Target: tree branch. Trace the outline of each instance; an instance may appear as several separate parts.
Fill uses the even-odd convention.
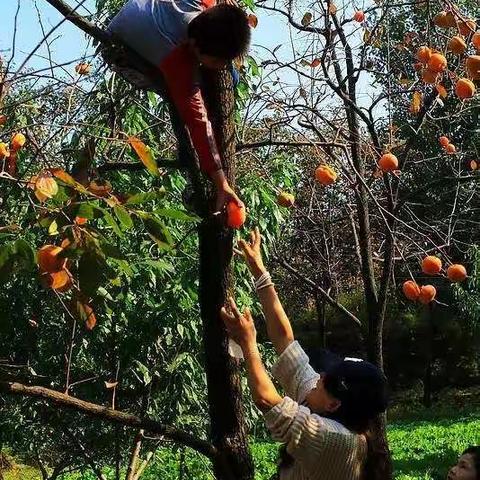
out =
[[[108,172],[120,170],[133,171],[140,171],[146,169],[145,165],[141,162],[113,162],[109,163],[105,163],[97,167],[97,171],[101,174]],[[158,168],[180,168],[180,164],[174,160],[162,159],[158,159],[156,160]]]
[[[63,14],[65,18],[71,22],[83,31],[98,41],[104,44],[112,44],[112,38],[110,34],[93,24],[77,13],[65,2],[62,0],[46,0],[47,2],[62,14]]]
[[[211,459],[216,459],[219,455],[217,449],[208,442],[191,435],[183,431],[148,418],[141,418],[137,416],[92,403],[84,401],[57,391],[38,386],[29,386],[14,382],[0,382],[0,392],[8,394],[31,397],[45,400],[89,415],[109,422],[145,430],[153,433],[160,434],[169,439],[189,447],[195,450]]]
[[[359,319],[350,312],[342,305],[336,301],[322,288],[314,282],[302,274],[287,262],[284,260],[277,257],[275,260],[278,263],[288,271],[301,280],[311,288],[325,298],[328,303],[333,307],[353,321],[360,326],[362,325]]]

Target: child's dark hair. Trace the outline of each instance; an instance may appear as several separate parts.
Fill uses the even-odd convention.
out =
[[[461,454],[464,455],[468,455],[466,454],[472,455],[473,459],[474,459],[474,463],[476,474],[476,476],[477,480],[480,480],[480,446],[473,446],[468,448]]]
[[[224,60],[230,61],[247,53],[250,41],[251,34],[246,13],[240,7],[223,4],[215,6],[204,11],[190,22],[188,29],[188,34],[189,38],[194,39],[195,43],[201,54],[207,55]]]

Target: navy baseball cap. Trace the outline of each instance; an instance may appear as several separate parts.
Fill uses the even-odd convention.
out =
[[[317,349],[309,352],[310,363],[316,371],[325,375],[324,384],[327,391],[342,403],[338,413],[342,416],[353,418],[362,418],[369,421],[388,408],[388,394],[387,379],[381,370],[372,363],[356,358],[342,357],[323,349]]]

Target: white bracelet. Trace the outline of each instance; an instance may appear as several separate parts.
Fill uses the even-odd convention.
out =
[[[272,286],[274,286],[274,283],[270,280],[269,282],[262,285],[257,288],[256,291],[259,292],[259,291],[269,287]]]
[[[268,271],[265,271],[258,279],[254,281],[254,284],[256,289],[264,283],[269,280],[272,280]]]

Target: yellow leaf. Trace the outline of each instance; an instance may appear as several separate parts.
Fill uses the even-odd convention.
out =
[[[336,5],[332,2],[331,1],[329,8],[329,12],[331,15],[335,15],[337,13],[337,9]]]
[[[436,89],[439,94],[442,98],[446,98],[448,95],[448,93],[445,87],[441,84],[437,84],[436,87]]]
[[[60,180],[64,183],[70,186],[76,186],[77,182],[66,172],[63,169],[59,168],[54,168],[50,170],[53,176],[54,176]]]
[[[48,228],[48,231],[49,235],[55,235],[59,233],[58,230],[58,225],[56,221],[54,219]]]
[[[421,92],[415,91],[413,97],[410,107],[410,112],[414,114],[419,113],[421,107],[422,99],[423,97]]]
[[[129,137],[128,142],[136,152],[142,162],[150,172],[154,175],[158,176],[159,174],[158,167],[149,147],[145,145],[142,141],[135,137]]]
[[[365,29],[363,36],[363,41],[368,44],[370,40],[371,34],[371,32],[367,29]]]
[[[49,174],[44,172],[39,175],[36,180],[35,185],[35,192],[37,195],[37,192],[41,194],[41,196],[48,198],[53,198],[58,192],[58,185],[54,178]],[[36,197],[40,200],[38,196]]]

